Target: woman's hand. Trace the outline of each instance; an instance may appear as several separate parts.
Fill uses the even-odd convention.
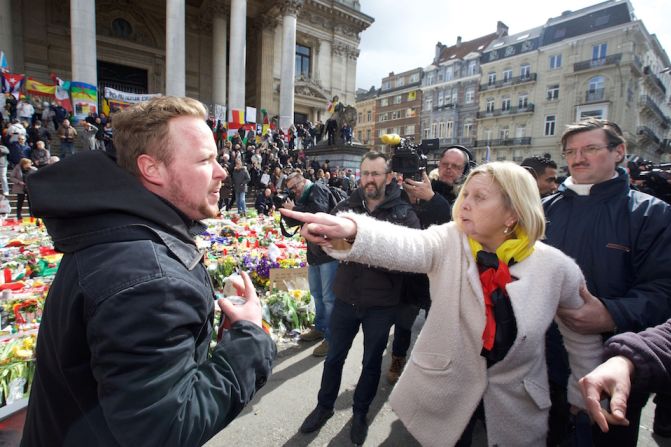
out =
[[[292,211],[285,209],[281,209],[280,213],[285,216],[305,223],[301,229],[301,235],[307,240],[321,246],[332,248],[332,241],[340,239],[355,238],[357,230],[356,223],[349,218],[339,217],[324,213],[318,213],[314,214]]]

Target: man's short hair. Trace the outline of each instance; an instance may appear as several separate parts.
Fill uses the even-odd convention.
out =
[[[536,179],[543,174],[547,168],[557,169],[557,165],[554,161],[549,158],[538,156],[533,156],[522,160],[521,166],[526,168],[530,168],[532,173]]]
[[[381,158],[385,161],[386,171],[386,172],[390,172],[389,159],[387,155],[381,152],[373,151],[369,151],[363,155],[361,162],[362,164],[365,160],[369,160],[373,161],[377,159]]]
[[[113,140],[117,156],[117,162],[119,166],[137,176],[140,175],[137,165],[137,158],[144,153],[149,155],[166,165],[170,165],[174,156],[174,151],[172,150],[168,125],[171,119],[183,116],[190,116],[206,120],[208,115],[207,110],[203,104],[197,100],[185,97],[163,96],[136,104],[118,112],[113,115],[114,125],[114,133]]]
[[[593,118],[587,118],[587,119],[568,125],[561,138],[562,151],[566,149],[566,145],[568,138],[576,134],[593,130],[600,129],[604,130],[607,138],[608,150],[612,151],[613,149],[621,144],[625,144],[626,141],[620,128],[616,123],[608,120]]]
[[[289,180],[300,176],[302,179],[303,177],[303,172],[300,168],[296,168],[290,171],[287,175],[287,177],[285,181],[288,182]]]

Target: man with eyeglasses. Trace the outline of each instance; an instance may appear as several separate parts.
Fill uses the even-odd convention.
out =
[[[587,286],[580,291],[585,305],[575,310],[559,309],[558,315],[564,324],[577,332],[587,334],[603,334],[604,340],[613,335],[630,331],[637,332],[662,323],[671,317],[671,206],[649,195],[630,189],[628,176],[624,170],[617,167],[623,160],[626,152],[626,141],[618,125],[610,121],[591,118],[568,126],[562,137],[562,155],[566,160],[570,174],[557,193],[545,199],[544,206],[548,222],[546,234],[547,242],[575,259],[585,275]],[[641,412],[648,398],[647,394],[633,392],[629,399],[626,418],[630,421],[629,426],[612,427],[608,433],[601,433],[596,427],[592,430],[593,444],[599,446],[636,446]],[[562,362],[561,341],[548,344],[549,372],[551,383],[564,385],[569,370]],[[589,425],[589,419],[578,416],[575,421],[583,420]],[[562,417],[559,412],[550,412],[557,417]],[[560,436],[554,439],[557,443],[561,442]]]
[[[329,256],[316,244],[307,241],[308,280],[310,291],[315,303],[315,317],[314,326],[301,334],[300,339],[307,342],[323,340],[313,351],[313,355],[317,357],[324,357],[328,354],[330,337],[329,324],[335,298],[333,287],[338,262]],[[322,182],[313,182],[303,177],[301,169],[296,169],[289,174],[285,182],[286,187],[294,198],[284,202],[282,207],[287,209],[304,212],[315,213],[321,212],[328,213],[334,205],[332,195],[327,185]],[[283,217],[289,226],[296,226],[302,223]]]
[[[320,429],[334,413],[334,405],[339,392],[344,363],[353,341],[361,326],[363,333],[363,353],[362,370],[353,397],[353,416],[350,437],[353,444],[362,445],[367,437],[368,427],[366,416],[377,391],[381,372],[382,357],[387,344],[390,329],[396,317],[396,307],[400,300],[405,278],[404,274],[357,263],[343,262],[338,267],[334,289],[336,297],[330,324],[331,338],[329,351],[325,361],[317,405],[300,427],[300,432],[309,433]],[[361,165],[361,186],[355,190],[349,198],[339,203],[332,212],[349,211],[359,214],[367,214],[376,218],[412,228],[419,228],[419,221],[411,206],[401,195],[401,191],[391,174],[387,157],[383,153],[369,152],[364,155]]]

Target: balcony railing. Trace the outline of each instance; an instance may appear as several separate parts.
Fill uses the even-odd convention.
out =
[[[605,90],[604,88],[601,88],[597,89],[593,89],[586,91],[585,100],[585,102],[594,102],[603,101],[605,98]]]
[[[457,104],[452,102],[448,102],[446,103],[441,104],[443,105],[438,105],[434,106],[434,110],[438,111],[439,110],[449,109],[453,109],[457,107]]]
[[[651,71],[650,66],[645,66],[643,70],[644,76],[645,74],[645,79],[649,81],[653,85],[659,89],[666,96],[666,88],[662,82],[656,74]]]
[[[537,73],[530,73],[525,75],[497,81],[493,83],[481,84],[479,89],[480,91],[489,90],[525,83],[532,82],[536,81],[537,77]]]
[[[619,53],[596,59],[592,59],[585,61],[574,63],[574,72],[582,71],[609,65],[618,65],[620,62],[622,57],[622,53]]]
[[[669,118],[666,116],[664,114],[659,107],[650,96],[646,95],[641,95],[640,102],[641,106],[645,107],[652,111],[657,117],[664,125],[668,125]]]
[[[492,147],[497,146],[526,146],[531,145],[531,137],[521,137],[517,138],[498,139],[484,140],[477,140],[474,147],[484,147],[488,146]]]
[[[660,144],[660,140],[652,129],[647,126],[639,126],[637,129],[637,134],[640,135],[657,144]]]
[[[532,113],[534,110],[534,104],[529,103],[525,106],[519,107],[511,107],[505,110],[501,109],[497,109],[490,111],[481,111],[477,112],[477,118],[480,119],[500,116],[503,115],[511,115],[523,113]]]

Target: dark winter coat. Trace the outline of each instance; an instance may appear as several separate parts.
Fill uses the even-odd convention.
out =
[[[231,422],[269,377],[276,350],[271,338],[252,322],[236,322],[208,356],[208,348],[212,339],[215,298],[211,283],[192,235],[205,229],[203,225],[189,221],[172,205],[145,189],[135,177],[119,168],[106,153],[95,151],[78,154],[29,176],[28,186],[35,215],[42,217],[56,248],[65,253],[46,300],[37,345],[37,363],[22,441],[22,446],[117,446],[123,445],[200,446]]]
[[[605,346],[605,355],[609,357],[621,355],[630,359],[635,366],[634,385],[652,392],[671,391],[671,318],[664,323],[639,333],[629,332],[615,336],[608,340]]]
[[[393,306],[398,304],[402,295],[406,274],[381,268],[377,268],[362,264],[350,262],[340,262],[334,283],[334,292],[337,299],[356,306],[364,308],[380,306]],[[348,199],[341,202],[333,209],[333,214],[343,211],[352,211],[359,214],[366,214],[375,218],[411,228],[420,228],[419,219],[408,202],[401,197],[401,191],[396,182],[391,182],[386,188],[384,201],[371,212],[366,209],[362,188],[357,188]]]

